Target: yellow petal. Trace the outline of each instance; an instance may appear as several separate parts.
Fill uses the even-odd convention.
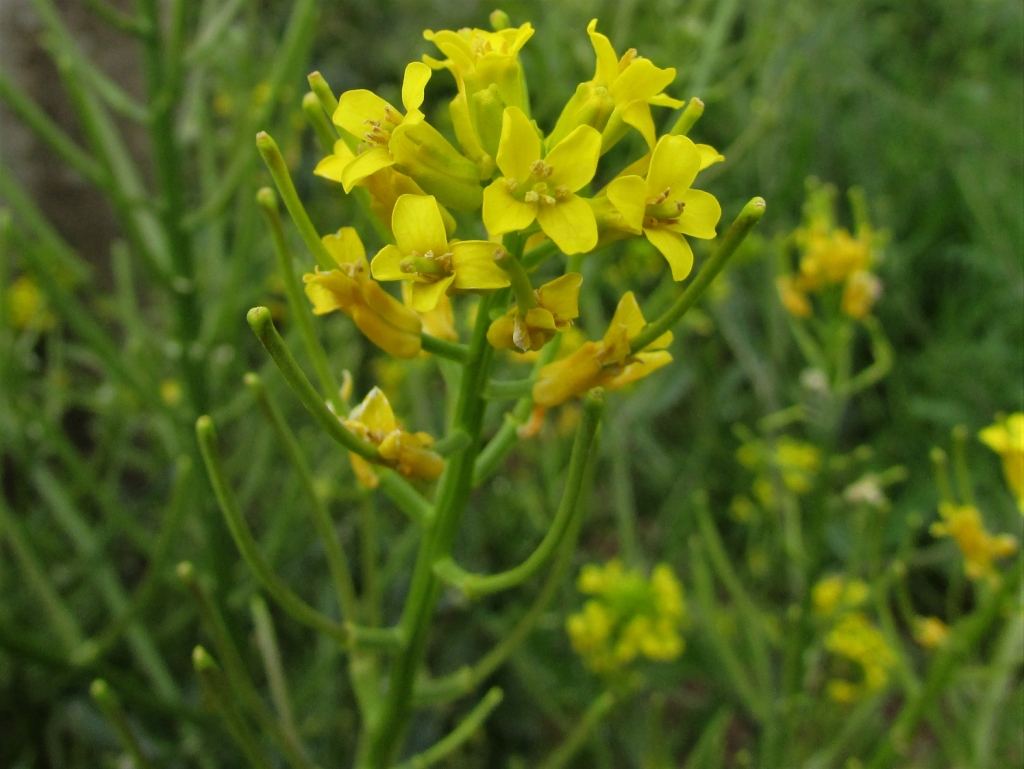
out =
[[[341,184],[343,170],[356,156],[340,138],[335,144],[333,153],[322,159],[314,169],[314,174]]]
[[[583,394],[600,380],[601,366],[597,356],[599,345],[593,342],[587,342],[580,349],[563,359],[542,367],[532,391],[534,401],[536,405],[548,408],[558,405],[568,399]]]
[[[670,189],[674,200],[689,188],[700,169],[701,157],[693,142],[687,137],[670,135],[661,138],[654,149],[647,178],[649,196],[657,196]]]
[[[452,264],[455,274],[454,288],[460,290],[487,289],[497,289],[511,285],[507,275],[494,261],[494,254],[500,248],[499,244],[488,241],[461,241],[452,245]]]
[[[704,144],[695,144],[696,147],[701,157],[701,161],[700,170],[703,170],[714,164],[725,160],[724,155],[720,154],[715,148],[710,145]]]
[[[386,118],[386,107],[394,108],[389,103],[369,90],[359,89],[344,92],[339,99],[339,105],[333,116],[333,122],[358,138],[361,142],[368,129],[367,121],[379,120],[383,122]]]
[[[420,335],[400,331],[390,324],[380,315],[372,311],[364,305],[355,305],[352,310],[351,316],[356,325],[365,336],[378,347],[393,357],[404,359],[413,359],[421,353],[421,340]]]
[[[385,246],[375,255],[370,264],[372,277],[377,280],[388,281],[409,279],[409,274],[403,272],[400,268],[400,263],[407,256],[397,246],[389,244]]]
[[[647,182],[639,176],[620,176],[613,180],[607,187],[607,197],[622,217],[622,222],[637,234],[641,234],[643,218],[645,213],[648,190]]]
[[[682,100],[675,99],[663,93],[660,93],[647,100],[647,103],[654,106],[663,106],[675,109],[683,107],[686,102]]]
[[[715,197],[706,191],[690,189],[682,194],[679,198],[685,205],[679,217],[679,224],[671,228],[686,235],[704,239],[712,239],[716,237],[715,228],[721,217],[721,206]]]
[[[621,176],[636,175],[646,177],[649,171],[652,156],[653,152],[650,151],[642,157],[622,170],[618,175]]]
[[[398,248],[402,254],[408,256],[414,251],[422,255],[431,250],[437,257],[448,252],[447,236],[444,223],[436,199],[432,196],[423,196],[406,194],[399,197],[395,205],[392,220],[392,227]]]
[[[353,298],[358,291],[354,280],[338,270],[304,275],[305,293],[313,305],[313,314],[318,315],[326,314],[336,310],[344,310],[352,304]]]
[[[545,161],[553,170],[548,180],[549,186],[566,186],[570,191],[575,192],[590,182],[596,171],[601,149],[601,134],[590,126],[582,125],[576,128],[547,153]]]
[[[538,303],[552,314],[557,324],[577,318],[579,314],[578,305],[578,298],[583,276],[576,272],[570,272],[537,288]]]
[[[541,141],[533,126],[520,108],[512,106],[505,109],[503,113],[501,134],[498,151],[495,160],[503,175],[521,182],[530,176],[532,164],[541,157]]]
[[[482,214],[484,223],[489,233],[499,235],[528,227],[536,219],[537,203],[526,203],[515,199],[508,190],[506,178],[499,178],[485,189],[483,195],[483,209]]]
[[[537,208],[537,219],[542,229],[556,244],[564,254],[569,255],[590,251],[596,246],[598,237],[597,224],[593,209],[579,196],[572,194],[568,197],[559,201],[554,205],[542,205]]]
[[[341,227],[337,233],[323,236],[322,241],[327,251],[338,265],[344,266],[365,258],[365,249],[355,229],[351,227]]]
[[[616,103],[627,103],[638,99],[646,101],[658,94],[675,79],[675,68],[660,69],[649,59],[638,58],[633,60],[610,86],[609,91]]]
[[[597,61],[593,80],[606,85],[612,83],[619,75],[618,58],[610,41],[605,35],[596,31],[597,19],[592,19],[588,25],[587,31],[595,51]]]
[[[673,359],[671,354],[665,351],[645,352],[636,354],[633,358],[623,369],[619,374],[602,384],[608,391],[620,388],[632,382],[645,377],[656,370],[670,363]]]
[[[402,90],[402,101],[408,113],[419,112],[419,107],[423,104],[425,87],[431,76],[431,68],[422,62],[412,62],[405,68]]]
[[[680,281],[686,278],[692,269],[693,263],[693,253],[685,238],[680,234],[663,227],[644,228],[644,233],[650,242],[659,250],[669,263],[674,281]]]
[[[377,314],[396,330],[418,338],[422,328],[422,321],[414,312],[385,291],[377,282],[367,281],[362,288],[363,297],[367,307]]]
[[[349,452],[349,456],[354,474],[359,482],[364,488],[375,489],[379,484],[379,480],[373,469],[373,466],[364,459],[354,453]]]
[[[435,33],[428,30],[424,32],[424,38],[434,43],[454,64],[457,69],[468,70],[473,67],[474,60],[472,48],[468,40],[457,33],[449,30],[443,30]]]
[[[428,312],[433,311],[450,285],[454,282],[456,276],[452,275],[448,277],[433,283],[421,282],[413,283],[411,291],[412,308],[418,312]]]
[[[627,105],[622,112],[622,120],[637,129],[643,137],[650,149],[656,145],[656,131],[649,105],[645,101],[637,100]]]
[[[488,330],[487,335],[488,342],[494,347],[498,349],[514,349],[516,346],[513,340],[515,308],[512,308],[510,311],[493,321]]]
[[[343,169],[341,179],[346,193],[350,193],[352,189],[357,183],[376,172],[393,165],[395,161],[387,147],[379,145],[368,149],[357,156]]]
[[[621,297],[609,326],[609,331],[621,326],[625,328],[627,338],[635,337],[646,326],[646,322],[633,291],[628,291]],[[608,334],[606,334],[606,342],[608,339]]]
[[[362,402],[351,411],[346,421],[353,421],[361,424],[372,431],[379,431],[385,435],[397,428],[393,412],[387,397],[379,387],[374,387],[367,395]]]

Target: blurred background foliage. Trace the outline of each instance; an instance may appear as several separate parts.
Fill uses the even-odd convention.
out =
[[[965,612],[976,599],[956,581],[952,546],[935,545],[921,526],[934,518],[938,497],[928,456],[961,423],[973,435],[998,413],[1024,410],[1024,7],[1014,0],[768,0],[571,2],[505,2],[514,24],[530,21],[538,31],[522,53],[535,118],[548,127],[594,63],[584,27],[595,16],[618,50],[629,47],[678,73],[670,95],[703,98],[707,111],[690,136],[717,147],[727,159],[700,176],[730,219],[753,193],[768,200],[768,215],[709,298],[677,334],[673,363],[609,404],[591,514],[576,565],[617,555],[634,564],[670,563],[690,587],[691,541],[699,534],[692,493],[703,488],[726,546],[765,611],[783,617],[787,589],[778,534],[730,517],[730,501],[750,488],[751,474],[737,462],[736,424],[750,426],[809,397],[775,289],[777,248],[800,221],[808,177],[864,190],[874,225],[888,232],[876,313],[894,348],[889,377],[848,403],[834,429],[795,428],[831,458],[854,453],[866,469],[907,468],[880,526],[888,551],[909,539],[930,552],[909,575],[915,606],[922,615]],[[327,3],[297,31],[293,3],[251,1],[189,4],[188,29],[234,7],[216,41],[190,43],[175,129],[182,149],[186,216],[201,212],[189,231],[202,321],[189,350],[174,336],[173,292],[160,291],[129,232],[115,225],[100,246],[83,248],[65,216],[48,218],[92,264],[68,257],[53,276],[77,304],[49,307],[33,324],[12,323],[16,292],[5,290],[0,392],[5,547],[0,564],[0,766],[117,766],[115,739],[87,697],[87,681],[102,674],[116,687],[166,765],[243,765],[200,702],[188,655],[202,636],[195,608],[173,576],[173,563],[191,559],[212,589],[249,658],[258,660],[247,603],[257,587],[237,557],[197,467],[190,426],[197,412],[212,409],[230,452],[228,467],[272,565],[316,607],[331,600],[321,553],[301,509],[298,486],[240,382],[244,371],[265,369],[265,358],[243,322],[245,309],[266,303],[294,339],[266,232],[251,199],[268,177],[257,167],[252,135],[272,128],[320,232],[352,224],[374,252],[380,240],[341,188],[311,175],[320,154],[298,107],[306,72],[319,69],[337,92],[367,87],[396,103],[405,64],[432,50],[421,31],[485,25],[491,7],[475,2],[370,0]],[[686,655],[647,677],[652,694],[596,732],[578,766],[758,766],[758,724],[736,701],[707,641],[694,630]],[[532,637],[495,677],[507,700],[452,766],[534,765],[571,727],[601,686],[572,654],[562,623],[580,602],[568,581]],[[546,526],[568,455],[572,414],[568,408],[546,421],[539,439],[525,442],[474,501],[458,548],[469,566],[498,570],[520,561]],[[354,728],[351,694],[332,644],[279,616],[276,623],[300,731],[326,765],[344,766]],[[359,550],[353,520],[367,505],[383,505],[378,538],[387,616],[399,611],[414,547],[397,512],[355,489],[347,460],[315,429],[276,376],[264,378],[293,423],[353,558]],[[343,317],[317,322],[335,368],[351,370],[359,394],[377,382],[415,428],[439,431],[444,381],[432,360],[399,365],[379,355]],[[599,337],[620,294],[631,288],[655,305],[673,294],[659,257],[641,240],[587,258],[582,306],[588,336]],[[434,670],[451,670],[485,652],[518,615],[516,594],[470,608],[444,601],[438,614]],[[835,501],[850,473],[827,460],[810,498],[812,574],[843,568],[852,534]],[[989,528],[1020,533],[1020,518],[1003,487],[997,458],[975,443],[967,454]],[[1017,675],[989,756],[1019,762],[1024,694]],[[980,683],[967,666],[944,709],[954,738],[967,734]],[[31,245],[50,242],[30,226],[7,244],[0,280],[9,288],[29,268]],[[127,374],[115,377],[73,311],[79,307],[111,333]],[[908,760],[936,768],[963,759],[933,727]],[[416,721],[412,748],[432,744],[462,710],[446,706]],[[444,130],[454,82],[442,72],[429,83],[425,112]],[[147,186],[154,179],[153,156],[140,127],[118,116]],[[808,722],[801,762],[844,721],[841,710]],[[28,548],[65,608],[43,607],[22,560]],[[47,104],[69,99],[53,74],[30,86]],[[203,371],[198,401],[187,391],[183,355]],[[11,182],[0,191],[18,224],[27,220]],[[108,73],[139,99],[139,83],[108,62]],[[616,148],[616,164],[640,150],[635,134]],[[81,637],[109,641],[99,656],[81,651]],[[299,38],[288,60],[278,57],[286,28]],[[15,142],[2,138],[0,160],[16,167]],[[856,368],[870,363],[868,340],[857,338]],[[36,202],[48,214],[63,205],[51,190]],[[871,729],[845,751],[866,758]],[[67,611],[64,645],[49,625]],[[124,70],[138,66],[138,53],[127,47]],[[854,226],[840,194],[840,223]],[[137,609],[109,633],[126,605]],[[740,622],[724,609],[716,622]]]

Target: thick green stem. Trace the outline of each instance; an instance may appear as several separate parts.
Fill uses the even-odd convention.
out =
[[[583,485],[592,443],[597,430],[604,404],[603,390],[597,389],[588,394],[573,446],[566,483],[560,504],[550,528],[538,546],[524,562],[509,570],[493,575],[472,574],[460,568],[450,556],[439,560],[434,567],[435,574],[447,583],[455,585],[470,597],[476,597],[508,589],[524,582],[539,571],[563,541],[571,524],[574,511],[578,509],[578,502]]]
[[[702,115],[705,108],[703,101],[696,97],[694,97],[689,100],[677,121],[670,130],[670,134],[685,136]]]
[[[305,116],[314,130],[324,154],[331,155],[334,151],[334,145],[338,138],[337,133],[332,123],[327,119],[315,93],[307,91],[302,100],[302,109]]]
[[[722,239],[717,249],[705,262],[691,284],[669,309],[658,319],[646,325],[638,335],[630,340],[630,350],[634,353],[642,350],[675,325],[689,309],[693,307],[703,293],[717,276],[765,212],[765,201],[758,197],[747,203]]]
[[[424,351],[446,358],[462,364],[466,363],[468,356],[468,348],[466,345],[441,339],[426,333],[421,333],[421,344]]]
[[[486,339],[492,295],[484,295],[480,301],[467,363],[462,375],[452,429],[463,430],[471,439],[468,446],[450,458],[438,492],[434,518],[424,532],[401,622],[409,646],[393,660],[387,698],[379,720],[373,728],[364,765],[370,769],[384,769],[393,762],[401,744],[411,713],[414,682],[425,655],[430,624],[441,586],[433,571],[433,563],[449,554],[458,526],[467,503],[472,483],[474,464],[478,450],[485,402],[482,397],[493,351]]]
[[[196,434],[212,486],[231,533],[245,561],[267,591],[281,606],[286,612],[299,622],[320,631],[333,638],[344,647],[351,638],[348,630],[314,609],[297,595],[280,579],[262,554],[245,521],[224,470],[217,439],[212,420],[207,416],[201,416],[196,423]]]

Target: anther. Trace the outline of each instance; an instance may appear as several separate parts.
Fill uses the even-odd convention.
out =
[[[572,194],[570,189],[564,185],[559,185],[555,187],[553,193],[555,198],[559,200],[565,200]]]
[[[514,178],[506,178],[506,187],[509,193],[514,193],[519,186],[518,180]]]
[[[558,202],[554,197],[547,195],[541,195],[540,200],[541,204],[549,206],[553,206]]]
[[[540,197],[537,192],[532,190],[528,191],[524,197],[524,201],[528,203],[537,203]]]

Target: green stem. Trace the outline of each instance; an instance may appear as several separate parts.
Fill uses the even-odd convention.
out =
[[[523,583],[539,571],[563,541],[570,526],[582,490],[592,443],[597,430],[604,404],[603,392],[599,387],[588,394],[573,446],[566,483],[560,504],[550,528],[536,549],[518,566],[494,575],[472,574],[461,569],[451,557],[445,557],[434,564],[434,572],[443,581],[458,587],[468,596],[473,598],[509,589]]]
[[[145,754],[139,741],[129,724],[119,700],[114,692],[103,679],[95,679],[90,688],[90,693],[93,700],[115,731],[122,746],[132,758],[133,765],[139,769],[156,769],[154,765]]]
[[[306,298],[295,272],[292,255],[288,247],[275,195],[270,188],[262,188],[257,194],[256,199],[271,232],[278,269],[282,279],[291,313],[298,327],[311,362],[319,380],[324,397],[332,404],[336,413],[342,413],[342,406],[339,399],[339,385],[330,368],[326,354],[316,335],[312,322],[309,302]]]
[[[272,618],[265,601],[257,594],[250,599],[250,611],[252,616],[256,640],[263,662],[269,688],[281,731],[289,741],[297,745],[300,741],[294,721],[287,681],[281,661],[280,650]]]
[[[549,258],[559,252],[558,246],[552,240],[548,239],[525,253],[520,261],[521,265],[525,270],[530,271],[534,269]]]
[[[661,317],[645,326],[639,334],[630,340],[630,350],[633,354],[642,350],[671,328],[690,309],[694,306],[700,297],[725,266],[728,261],[763,215],[765,210],[765,202],[762,198],[756,197],[746,204],[722,239],[717,249],[702,266],[696,277],[679,298]]]
[[[495,263],[505,272],[510,281],[513,292],[515,296],[518,310],[521,314],[538,306],[537,300],[529,277],[522,263],[503,248],[497,251],[494,258]]]
[[[436,764],[448,756],[473,736],[490,714],[503,700],[503,692],[499,687],[493,687],[453,731],[433,746],[422,752],[395,766],[394,769],[425,769]]]
[[[490,380],[487,384],[484,391],[484,397],[489,400],[503,400],[530,396],[535,382],[534,376],[525,379],[513,380]]]
[[[264,731],[270,735],[282,749],[290,765],[296,769],[312,769],[312,765],[305,755],[301,745],[280,727],[266,707],[247,670],[245,662],[232,638],[221,612],[200,581],[191,563],[183,562],[177,566],[177,576],[187,587],[195,600],[204,625],[224,666],[225,681],[234,701],[241,703],[254,715]]]
[[[307,91],[302,100],[302,109],[305,116],[314,130],[324,154],[331,155],[334,151],[334,145],[338,138],[337,133],[333,125],[326,117],[315,93]]]
[[[540,769],[563,769],[583,746],[585,741],[616,704],[616,698],[612,691],[606,691],[593,701],[577,724],[557,749],[540,765]]]
[[[286,164],[274,139],[262,130],[256,137],[256,145],[287,209],[301,236],[321,269],[328,270],[334,269],[338,266],[327,250],[299,198]]]
[[[871,339],[874,362],[849,380],[842,389],[841,393],[842,397],[849,397],[875,384],[887,375],[892,368],[894,355],[892,348],[878,320],[872,316],[868,316],[861,321],[869,333]]]
[[[408,647],[393,660],[387,697],[379,720],[372,730],[365,765],[371,769],[384,769],[394,761],[411,714],[412,694],[417,673],[424,657],[431,621],[441,585],[433,572],[434,563],[449,554],[462,515],[468,501],[479,442],[485,403],[481,395],[487,377],[493,350],[486,339],[492,295],[484,295],[480,301],[467,363],[461,379],[452,428],[464,431],[471,438],[470,445],[450,458],[438,490],[434,519],[424,532],[401,622],[408,641]]]
[[[424,351],[449,359],[462,364],[465,364],[468,358],[468,348],[466,345],[441,339],[424,332],[421,335],[421,346]]]
[[[343,646],[348,645],[350,633],[347,629],[312,608],[289,588],[274,572],[262,554],[243,517],[224,470],[215,430],[211,418],[203,416],[196,421],[196,433],[213,489],[232,535],[244,559],[262,585],[287,613],[299,622],[329,635]]]
[[[255,736],[239,710],[227,680],[215,661],[201,646],[197,646],[193,653],[193,665],[202,682],[205,689],[221,714],[232,736],[245,755],[251,765],[257,769],[274,769],[266,758],[264,749]]]
[[[974,506],[975,502],[974,494],[967,459],[967,451],[966,447],[968,435],[967,427],[963,425],[958,425],[952,429],[953,449],[953,466],[957,489],[961,500],[966,505]]]
[[[293,391],[324,431],[347,449],[366,459],[374,460],[380,456],[377,447],[352,433],[339,421],[342,415],[332,413],[300,368],[275,327],[269,311],[266,307],[257,307],[250,310],[247,315],[247,321],[254,332],[273,359],[278,368]]]
[[[324,548],[334,588],[340,604],[343,618],[355,622],[358,617],[358,601],[352,581],[350,565],[336,534],[333,522],[327,509],[317,492],[313,474],[294,435],[270,397],[257,374],[250,372],[244,378],[246,386],[253,395],[274,432],[280,445],[286,453],[293,468],[298,476],[301,488],[310,506],[313,524]]]
[[[687,103],[675,124],[674,124],[669,133],[673,135],[679,135],[686,136],[690,130],[703,114],[705,106],[702,100],[696,97],[692,97]]]
[[[307,79],[312,91],[316,96],[323,111],[327,117],[332,118],[338,107],[338,101],[329,85],[319,71],[314,71],[308,75]]]

